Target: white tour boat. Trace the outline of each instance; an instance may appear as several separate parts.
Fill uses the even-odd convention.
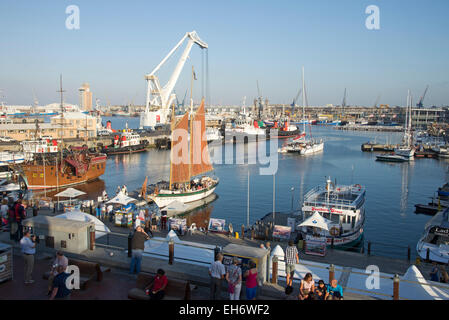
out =
[[[433,261],[441,263],[448,264],[449,262],[449,208],[440,211],[433,217],[430,220],[425,226],[425,230],[423,235],[417,243],[417,252],[421,259]]]
[[[327,245],[331,244],[333,239],[334,245],[346,248],[353,246],[361,241],[364,229],[365,215],[365,188],[358,184],[346,186],[333,184],[329,177],[325,186],[318,186],[309,191],[304,197],[302,209],[304,221],[313,215],[318,212],[326,221],[328,230],[323,232],[323,236],[325,236]],[[309,239],[313,239],[315,232],[314,228],[304,226],[299,228],[305,240]]]

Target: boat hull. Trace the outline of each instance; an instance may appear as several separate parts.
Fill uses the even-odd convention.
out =
[[[109,148],[103,148],[101,152],[110,155],[127,154],[143,152],[147,150],[146,148],[148,145],[148,143],[141,143],[141,144],[130,146],[114,148],[113,146],[107,147]]]
[[[89,166],[85,173],[79,176],[68,173],[61,173],[60,170],[57,170],[56,165],[46,165],[45,167],[41,164],[27,164],[23,166],[23,171],[27,188],[32,190],[49,189],[60,188],[84,183],[95,180],[105,173],[107,155],[102,156],[94,157],[89,164]]]
[[[182,193],[175,193],[171,194],[165,193],[160,193],[152,197],[153,201],[158,205],[158,207],[162,209],[170,204],[175,201],[178,201],[185,204],[204,199],[213,193],[217,187],[218,183],[217,183],[210,187],[200,190],[190,192]]]
[[[300,150],[300,155],[305,155],[303,156],[314,154],[320,152],[322,152],[324,149],[324,143],[322,142],[320,143],[316,143],[311,146],[308,145]]]

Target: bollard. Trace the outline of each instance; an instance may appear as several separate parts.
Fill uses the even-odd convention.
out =
[[[334,237],[332,237],[331,240],[331,249],[334,249]]]
[[[332,263],[329,267],[329,285],[334,278],[335,276],[335,268],[333,264]]]
[[[411,259],[411,250],[410,246],[408,246],[407,257],[408,261],[412,260]]]
[[[251,240],[254,240],[255,236],[255,231],[253,227],[251,230]]]
[[[272,274],[271,283],[276,284],[277,284],[278,270],[278,258],[277,256],[273,256],[272,263]]]
[[[264,239],[265,241],[269,239],[268,236],[269,235],[268,226],[265,226],[265,238]]]
[[[399,288],[400,280],[398,275],[396,274],[395,273],[393,280],[393,300],[399,300]]]
[[[132,241],[133,235],[131,231],[130,232],[128,236],[128,257],[132,257]]]
[[[368,245],[367,252],[368,256],[371,255],[371,243],[369,240]]]
[[[430,259],[430,250],[431,249],[427,248],[426,253],[426,261],[428,262]]]
[[[242,223],[241,230],[241,237],[243,241],[245,237],[244,230],[244,226]]]
[[[171,265],[173,264],[174,256],[174,241],[171,239],[169,242],[169,262],[167,262]]]
[[[95,230],[92,226],[90,232],[90,250],[94,250],[95,248]]]
[[[238,239],[239,239],[239,234],[237,231],[235,234],[235,238]]]

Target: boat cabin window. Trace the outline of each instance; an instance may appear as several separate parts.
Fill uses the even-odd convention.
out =
[[[337,223],[337,225],[340,221],[340,215],[336,214],[332,214],[330,219],[333,223]]]
[[[322,213],[322,216],[326,219],[331,220],[330,217],[330,213],[329,212],[326,212]]]
[[[432,233],[430,233],[427,238],[426,240],[430,243],[436,245],[449,245],[449,237],[447,236],[436,235]]]

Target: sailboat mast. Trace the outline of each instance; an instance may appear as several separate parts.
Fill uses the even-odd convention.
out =
[[[60,106],[61,112],[61,125],[60,136],[61,140],[60,153],[60,161],[61,167],[62,169],[63,157],[63,153],[64,143],[63,139],[64,133],[63,135],[64,125],[64,114],[63,97],[63,93],[64,91],[62,87],[62,74],[60,74],[60,90],[59,90],[61,102]],[[58,161],[58,157],[56,157],[56,163],[57,189],[59,189],[59,180]]]
[[[175,126],[176,119],[175,118],[175,108],[173,103],[172,107],[172,111],[171,128],[171,142],[170,140],[171,145],[170,154],[171,152],[170,161],[170,177],[169,186],[169,190],[172,190],[173,171],[173,169],[171,163],[173,156],[173,133]]]
[[[303,133],[307,132],[306,131],[305,124],[305,91],[304,74],[304,65],[302,68],[302,96],[303,114]]]

